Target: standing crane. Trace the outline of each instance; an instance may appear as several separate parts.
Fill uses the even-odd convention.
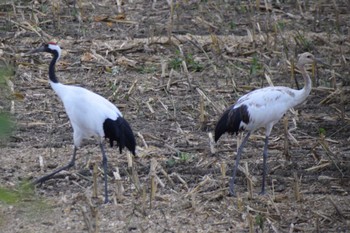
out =
[[[309,95],[312,87],[312,83],[305,67],[308,64],[312,64],[318,61],[311,53],[305,52],[299,56],[297,65],[304,79],[304,86],[301,90],[297,90],[282,86],[273,86],[255,90],[239,98],[235,104],[226,109],[216,125],[215,132],[215,141],[217,142],[222,135],[226,132],[232,134],[237,134],[241,131],[247,131],[247,133],[238,149],[232,177],[229,183],[229,190],[231,195],[235,195],[234,188],[236,174],[241,155],[244,147],[251,133],[260,128],[265,127],[265,141],[263,153],[263,173],[262,188],[260,194],[265,194],[265,183],[267,168],[268,146],[269,136],[273,127],[289,109],[303,102]]]
[[[55,74],[55,65],[61,54],[61,49],[56,43],[50,42],[30,52],[31,53],[45,52],[52,54],[53,57],[49,66],[49,81],[51,86],[63,103],[73,129],[73,133],[74,149],[72,159],[67,165],[57,169],[51,173],[36,180],[32,183],[37,184],[42,183],[51,178],[60,171],[68,169],[75,165],[76,154],[77,150],[81,145],[83,139],[95,136],[99,139],[99,143],[102,154],[102,161],[104,173],[105,193],[105,203],[108,203],[107,172],[107,158],[103,144],[103,139],[108,138],[112,148],[115,140],[119,148],[119,152],[122,153],[123,148],[127,147],[130,152],[135,155],[136,144],[133,132],[128,122],[123,118],[122,114],[116,106],[103,97],[82,87],[61,84],[58,80]]]

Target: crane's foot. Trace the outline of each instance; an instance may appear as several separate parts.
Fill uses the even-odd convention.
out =
[[[263,191],[259,192],[259,195],[266,195],[267,194],[265,190],[261,190]]]
[[[236,197],[236,194],[234,190],[234,183],[231,181],[230,180],[229,187],[229,195],[233,197]]]
[[[105,195],[104,205],[105,204],[111,203],[111,202],[108,197],[108,195]]]
[[[74,161],[71,161],[70,163],[65,166],[60,168],[49,174],[37,179],[31,183],[34,185],[41,184],[50,179],[54,177],[54,175],[55,175],[60,172],[64,170],[68,170],[70,168],[74,166]]]

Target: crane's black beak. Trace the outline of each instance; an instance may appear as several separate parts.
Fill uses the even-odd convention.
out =
[[[316,58],[314,59],[315,63],[325,65],[327,67],[332,67],[330,65],[326,63],[322,60],[318,58]]]
[[[45,50],[45,46],[44,45],[36,49],[29,51],[28,54],[32,54],[42,52],[46,51]]]

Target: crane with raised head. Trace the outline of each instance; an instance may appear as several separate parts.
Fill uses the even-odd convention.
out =
[[[310,94],[312,86],[311,80],[306,70],[305,66],[320,61],[314,57],[311,53],[305,52],[299,56],[296,66],[300,71],[304,79],[304,86],[301,90],[297,90],[282,86],[274,86],[258,89],[248,93],[239,98],[235,104],[226,109],[217,123],[215,130],[215,141],[217,142],[224,133],[235,134],[237,135],[240,131],[248,131],[242,142],[238,148],[232,177],[229,183],[229,190],[231,195],[235,195],[234,187],[237,170],[241,155],[244,147],[251,133],[260,128],[265,127],[265,142],[263,152],[263,173],[262,186],[260,194],[265,194],[265,184],[267,169],[267,163],[269,136],[273,127],[283,116],[289,109],[302,103]]]
[[[132,130],[128,122],[124,119],[122,114],[116,106],[102,96],[79,86],[65,85],[59,82],[55,73],[55,66],[61,55],[61,49],[56,43],[50,42],[30,52],[31,53],[45,52],[49,53],[53,56],[49,66],[49,82],[52,88],[61,100],[63,104],[73,129],[73,134],[74,148],[72,157],[70,162],[66,165],[57,169],[49,174],[37,179],[32,183],[37,184],[42,183],[51,178],[56,174],[64,170],[67,170],[75,165],[76,153],[81,144],[83,139],[94,136],[99,139],[99,144],[102,154],[102,162],[104,174],[104,199],[106,204],[108,202],[107,173],[107,158],[103,143],[103,138],[108,138],[111,148],[116,140],[120,154],[125,147],[135,156],[136,141]]]

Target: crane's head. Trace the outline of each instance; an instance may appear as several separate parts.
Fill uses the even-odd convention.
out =
[[[300,68],[304,68],[305,65],[310,64],[316,63],[320,63],[326,66],[330,66],[321,60],[315,57],[315,56],[308,52],[306,52],[301,54],[298,57],[297,67]]]
[[[298,60],[297,64],[298,68],[299,68],[303,67],[308,64],[313,64],[313,63],[318,61],[319,60],[315,58],[311,53],[307,52],[303,53],[298,56]]]
[[[60,58],[61,54],[61,48],[54,42],[50,42],[46,44],[44,44],[40,47],[34,50],[30,51],[30,53],[46,52],[57,56],[57,61]]]

